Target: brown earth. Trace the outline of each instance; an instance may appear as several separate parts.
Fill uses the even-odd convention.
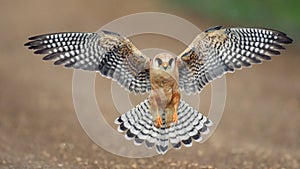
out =
[[[273,169],[278,168],[295,169],[300,168],[300,136],[299,132],[300,124],[300,72],[298,51],[296,44],[288,46],[282,57],[276,57],[272,61],[227,76],[227,102],[222,120],[216,131],[210,139],[202,144],[194,144],[192,148],[184,148],[179,151],[170,151],[166,155],[142,159],[132,159],[116,156],[100,148],[90,140],[81,127],[76,117],[72,101],[72,71],[59,67],[55,67],[48,63],[42,62],[40,56],[35,56],[22,45],[28,37],[36,34],[63,31],[94,31],[110,21],[122,16],[138,12],[157,11],[175,14],[181,17],[186,18],[201,28],[205,28],[209,25],[219,25],[205,18],[199,18],[172,9],[165,5],[163,6],[156,1],[76,1],[37,1],[29,0],[20,2],[6,1],[0,1],[1,34],[0,47],[0,72],[0,168],[85,168],[89,169],[96,168],[219,168],[260,168]],[[169,49],[175,53],[179,53],[185,46],[171,39],[148,35],[142,37],[138,36],[133,38],[138,47],[150,47],[154,46]],[[209,101],[204,101],[202,112],[207,112]],[[97,79],[109,85],[110,81],[99,76]],[[104,110],[114,111],[108,104]]]

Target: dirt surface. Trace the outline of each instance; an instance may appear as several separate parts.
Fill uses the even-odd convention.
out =
[[[0,66],[0,169],[17,168],[84,168],[88,169],[101,168],[219,168],[243,168],[247,169],[258,168],[274,169],[278,168],[295,169],[300,168],[300,136],[299,132],[300,124],[300,86],[299,45],[292,45],[288,46],[282,57],[275,57],[272,62],[268,62],[227,76],[227,101],[223,118],[215,133],[208,141],[202,144],[194,144],[192,148],[184,148],[179,151],[170,151],[166,155],[140,159],[131,159],[117,156],[105,151],[92,142],[85,133],[77,120],[72,101],[72,71],[59,67],[55,67],[48,63],[42,62],[40,56],[35,56],[23,46],[28,36],[44,33],[63,31],[95,31],[103,25],[119,17],[137,12],[152,11],[157,11],[175,14],[181,17],[186,18],[201,28],[205,28],[209,25],[219,25],[206,18],[201,18],[170,9],[166,6],[162,6],[156,1],[90,1],[86,2],[77,0],[71,1],[37,1],[29,0],[16,3],[12,1],[0,1],[0,8],[1,13]],[[150,47],[154,45],[167,48],[179,53],[185,46],[169,39],[157,41],[155,36],[133,38],[138,47]],[[201,111],[205,113],[210,102],[206,101]],[[97,77],[105,83],[109,84],[109,80]],[[106,111],[114,111],[107,104]]]

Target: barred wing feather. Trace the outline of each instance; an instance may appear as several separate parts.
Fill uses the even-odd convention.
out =
[[[24,45],[31,49],[35,50],[34,54],[42,54],[47,55],[42,59],[47,60],[55,60],[54,65],[65,65],[65,67],[70,67],[75,69],[79,69],[91,71],[98,71],[106,77],[111,78],[130,91],[137,93],[144,93],[150,91],[150,84],[149,69],[150,59],[143,55],[127,38],[115,33],[107,31],[102,31],[98,33],[91,33],[69,32],[40,35],[29,38],[29,42]]]
[[[244,67],[249,67],[253,64],[260,63],[264,60],[270,60],[272,55],[280,55],[280,50],[285,49],[282,45],[291,43],[293,41],[285,34],[275,30],[255,28],[222,28],[220,25],[209,29],[199,34],[183,53],[180,54],[178,58],[179,66],[179,85],[181,90],[189,94],[192,93],[197,93],[201,91],[203,87],[213,80],[223,75],[228,72],[234,72],[234,70]]]

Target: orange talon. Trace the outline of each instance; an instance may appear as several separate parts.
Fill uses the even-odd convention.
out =
[[[178,117],[177,112],[174,112],[173,115],[173,122],[176,123],[177,123],[178,119]]]
[[[158,128],[162,127],[162,120],[161,116],[158,116],[155,121],[155,126]]]

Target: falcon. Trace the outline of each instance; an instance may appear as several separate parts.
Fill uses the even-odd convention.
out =
[[[187,147],[191,147],[193,142],[199,142],[202,138],[202,134],[207,134],[213,122],[194,108],[185,103],[181,98],[180,92],[185,92],[188,94],[197,94],[208,84],[215,79],[220,77],[229,72],[233,72],[244,67],[249,67],[253,64],[260,63],[265,60],[270,60],[272,55],[279,55],[281,50],[285,49],[282,45],[292,43],[292,39],[280,31],[262,28],[222,28],[222,26],[215,26],[199,34],[185,50],[177,56],[173,56],[167,53],[161,53],[150,59],[137,49],[129,39],[119,34],[105,30],[95,33],[70,32],[54,33],[35,36],[29,38],[29,42],[25,44],[29,49],[33,49],[35,54],[44,54],[43,60],[55,60],[54,65],[63,65],[68,68],[99,72],[103,76],[118,82],[123,87],[129,91],[138,94],[149,93],[149,97],[144,101],[132,109],[118,117],[115,121],[118,126],[118,131],[125,133],[125,138],[129,140],[134,140],[135,145],[145,144],[147,148],[155,147],[159,154],[165,154],[169,148],[170,143],[174,149],[180,149],[183,145]]]

